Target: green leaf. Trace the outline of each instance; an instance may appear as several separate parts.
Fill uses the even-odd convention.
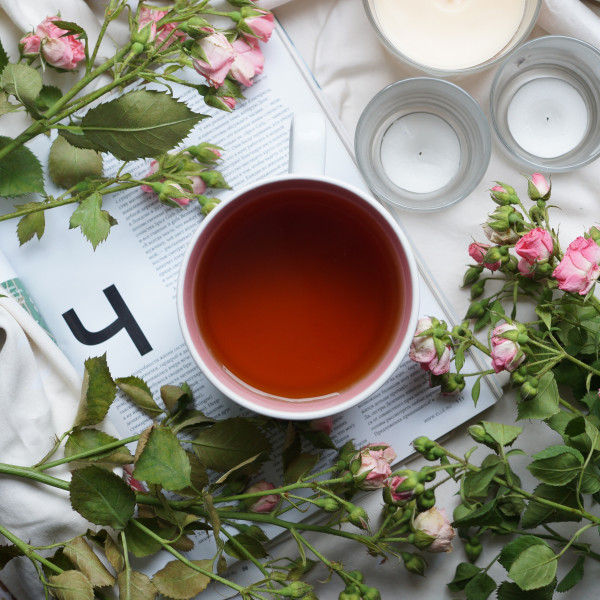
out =
[[[462,591],[470,580],[481,572],[482,569],[471,563],[463,562],[457,565],[453,580],[449,583],[447,585],[450,591],[455,592]]]
[[[517,584],[510,582],[503,582],[499,587],[497,593],[497,600],[553,600],[555,586],[551,584],[540,589],[524,591]]]
[[[225,544],[224,549],[227,554],[232,557],[241,560],[246,560],[249,556],[257,558],[264,558],[268,556],[268,554],[261,541],[254,536],[246,533],[240,533],[232,537],[236,541],[228,540]]]
[[[45,230],[45,215],[43,211],[37,211],[22,217],[19,221],[17,227],[17,235],[21,246],[29,241],[35,236],[40,240]],[[31,208],[39,206],[41,202],[33,202],[23,205],[19,205],[14,208],[18,209],[25,208]]]
[[[156,596],[158,591],[148,576],[142,572],[129,570],[118,573],[117,581],[119,593],[119,598],[130,600],[153,600]]]
[[[540,318],[548,330],[551,330],[552,326],[552,313],[550,309],[538,305],[535,310],[536,313]]]
[[[524,429],[520,427],[485,421],[480,421],[486,431],[494,440],[497,444],[503,447],[506,446],[511,446]]]
[[[303,452],[294,458],[287,466],[284,473],[284,478],[286,483],[294,483],[298,481],[313,469],[313,467],[319,462],[319,455]]]
[[[475,407],[476,406],[480,395],[481,386],[481,382],[482,376],[479,376],[475,381],[472,388],[471,395],[474,402]]]
[[[53,106],[56,102],[62,98],[62,90],[56,86],[52,86],[44,85],[41,90],[36,100],[36,104],[38,109],[42,112],[46,111]]]
[[[135,90],[89,110],[81,121],[81,127],[86,137],[99,146],[119,159],[127,161],[145,157],[153,157],[167,152],[183,140],[198,121],[206,116],[192,111],[185,103],[176,100],[166,93],[146,90]]]
[[[106,568],[82,536],[79,536],[69,541],[64,547],[63,551],[65,555],[77,569],[83,573],[94,587],[106,587],[115,585],[115,579]]]
[[[141,558],[155,554],[162,548],[161,543],[134,525],[130,521],[124,531],[127,541],[128,550],[136,557]],[[142,518],[138,517],[136,520],[147,528],[161,537],[165,540],[173,539],[177,533],[176,525],[166,524],[155,518]]]
[[[542,504],[534,500],[530,500],[521,520],[521,527],[525,529],[530,529],[544,523],[572,521],[577,522],[581,520],[581,515]],[[578,508],[576,491],[568,487],[553,486],[545,484],[541,484],[534,489],[534,495],[551,501],[566,507],[567,508]]]
[[[109,443],[118,442],[117,438],[111,436],[100,430],[99,429],[78,429],[71,433],[65,445],[65,456],[70,457],[85,452],[99,448]],[[115,449],[102,452],[86,458],[85,460],[122,465],[133,463],[133,458],[129,450],[125,447],[120,447]]]
[[[576,585],[583,578],[584,572],[585,555],[580,555],[576,562],[570,570],[558,584],[556,588],[556,592],[566,592]]]
[[[523,590],[530,590],[544,587],[554,580],[557,570],[557,557],[553,550],[546,544],[540,544],[531,546],[519,554],[518,558],[514,561],[508,572],[509,577]]]
[[[97,151],[78,148],[70,143],[63,137],[57,136],[50,149],[48,166],[51,179],[58,186],[65,189],[69,189],[87,178],[98,178],[102,176],[103,170],[103,162],[102,157]]]
[[[0,77],[0,85],[7,94],[14,95],[22,104],[35,109],[35,104],[36,98],[42,89],[43,84],[41,75],[36,69],[27,65],[19,63],[18,64],[10,63],[5,66]]]
[[[485,526],[483,525],[497,525],[503,521],[502,517],[496,507],[496,500],[494,499],[478,508],[455,520],[453,524],[456,527]]]
[[[14,105],[10,102],[6,93],[0,90],[0,116],[13,112],[17,111],[19,107]]]
[[[95,425],[101,422],[105,417],[109,408],[116,396],[116,386],[111,376],[106,359],[106,353],[102,357],[90,358],[85,361],[84,366],[85,367],[82,388],[82,394],[75,422],[75,426],[80,426]]]
[[[73,509],[94,524],[111,527],[119,530],[124,528],[134,512],[136,502],[134,492],[120,477],[105,469],[92,465],[73,472],[70,488],[70,498]]]
[[[115,380],[116,385],[130,398],[135,405],[151,417],[157,416],[165,412],[156,403],[153,398],[152,393],[148,385],[141,378],[134,376],[119,378]]]
[[[157,426],[152,429],[144,447],[137,459],[133,475],[136,479],[160,485],[166,489],[174,491],[190,485],[191,466],[186,453],[177,437],[167,427]]]
[[[58,131],[58,135],[64,138],[73,146],[77,147],[77,148],[94,150],[98,152],[104,151],[104,147],[99,145],[92,140],[86,137],[84,133],[80,127],[70,126],[69,129],[62,129]]]
[[[5,67],[9,64],[9,59],[7,54],[3,47],[3,46],[0,40],[0,73],[2,72]]]
[[[19,549],[16,545],[11,544],[9,545],[0,545],[0,570],[2,570],[7,563],[12,559],[16,557],[24,555],[23,551]]]
[[[94,600],[94,593],[92,585],[83,573],[73,570],[68,570],[56,575],[50,576],[50,582],[52,586],[53,595],[59,600]]]
[[[193,569],[177,560],[168,563],[159,571],[153,576],[152,581],[159,592],[167,597],[176,600],[190,600],[206,589],[211,580],[208,576]],[[212,572],[212,561],[208,560],[195,560],[190,562],[205,571]]]
[[[523,535],[504,546],[500,554],[498,561],[508,572],[520,555],[527,549],[533,546],[540,545],[547,545],[545,541],[534,535]]]
[[[462,490],[465,497],[470,499],[475,498],[486,498],[490,490],[489,488],[493,478],[496,474],[501,465],[498,463],[475,472],[470,472],[465,475],[462,481]]]
[[[584,459],[580,452],[573,448],[566,446],[552,446],[547,448],[543,451],[534,455],[535,460],[527,466],[527,469],[538,479],[547,484],[557,486],[564,486],[580,474],[583,466]]]
[[[34,154],[26,146],[18,146],[7,155],[0,159],[0,197],[8,197],[19,196],[31,193],[43,193],[44,189],[43,174],[41,164]],[[0,136],[0,149],[4,148],[13,141],[10,137]]]
[[[496,588],[496,582],[486,573],[480,573],[468,582],[465,588],[465,593],[467,600],[486,600]]]
[[[102,195],[99,193],[93,193],[84,199],[72,214],[69,225],[71,229],[79,227],[86,238],[92,245],[94,249],[107,238],[111,227],[118,223],[107,211],[102,210]]]
[[[546,419],[559,412],[559,404],[560,398],[556,381],[552,372],[548,372],[543,375],[539,382],[537,395],[529,400],[518,402],[518,419],[536,419],[541,420]]]
[[[239,417],[219,421],[213,425],[202,430],[193,441],[194,450],[201,461],[207,468],[220,472],[229,471],[241,463],[256,455],[261,455],[261,459],[246,468],[246,472],[255,472],[270,450],[270,445],[266,437],[256,425],[247,419]]]

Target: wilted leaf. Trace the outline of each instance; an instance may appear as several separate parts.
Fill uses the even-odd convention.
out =
[[[132,400],[135,405],[151,417],[157,416],[165,412],[156,403],[153,398],[152,393],[148,385],[140,377],[130,376],[131,377],[119,378],[115,380],[118,387]]]
[[[120,572],[117,579],[120,598],[130,600],[153,600],[156,596],[158,592],[156,588],[148,576],[138,571],[131,571],[129,570]]]
[[[119,530],[124,528],[134,512],[136,501],[134,492],[124,481],[112,472],[96,466],[89,466],[73,472],[70,488],[70,498],[73,509],[94,524],[111,527]]]
[[[7,155],[0,159],[0,197],[7,197],[19,196],[31,193],[43,193],[44,189],[43,174],[41,164],[34,154],[26,146],[19,146],[13,150]],[[0,150],[13,141],[10,137],[0,136]]]
[[[115,571],[120,572],[124,569],[125,565],[124,556],[122,550],[115,542],[111,536],[107,532],[104,542],[104,551],[106,558]]]
[[[18,110],[18,106],[14,105],[9,101],[6,93],[0,90],[0,116]]]
[[[9,61],[8,55],[6,53],[0,40],[0,73],[2,72],[4,68],[8,65]]]
[[[94,600],[94,592],[90,582],[83,573],[73,570],[69,570],[57,575],[50,577],[50,581],[53,593],[59,600]]]
[[[70,457],[85,452],[99,448],[110,443],[117,442],[118,440],[102,431],[94,429],[78,429],[70,434],[65,446],[65,456]],[[86,460],[93,461],[99,461],[121,465],[133,463],[133,458],[127,447],[120,447],[115,449],[102,452],[86,458]]]
[[[86,238],[92,245],[94,249],[108,237],[111,227],[118,223],[107,211],[102,210],[102,195],[99,193],[93,193],[83,200],[75,210],[72,215],[69,224],[70,229],[79,227]]]
[[[81,127],[86,137],[120,160],[133,160],[145,157],[153,157],[167,152],[183,140],[198,121],[206,116],[192,111],[185,103],[178,101],[166,93],[147,90],[135,90],[89,110],[81,121]]]
[[[159,592],[167,597],[177,600],[190,600],[206,589],[211,580],[208,576],[193,569],[176,560],[170,562],[153,576],[152,581]],[[190,562],[206,572],[212,572],[212,562],[209,560],[195,560]]]
[[[294,483],[300,480],[304,476],[311,471],[314,466],[319,462],[319,455],[303,452],[294,458],[287,466],[284,473],[285,483]]]
[[[260,540],[253,536],[246,533],[241,533],[234,536],[232,540],[228,540],[225,544],[225,550],[228,555],[236,559],[245,560],[249,557],[260,558],[264,558],[269,555]]]
[[[94,178],[102,177],[103,167],[102,156],[97,152],[93,150],[77,148],[71,144],[63,137],[57,136],[50,149],[48,166],[49,168],[49,174],[53,182],[60,187],[68,189],[89,177]]]
[[[160,543],[147,533],[131,523],[126,527],[124,532],[126,536],[128,551],[132,553],[138,558],[152,555],[158,552],[162,547]],[[139,517],[135,520],[165,540],[173,539],[177,533],[177,529],[174,525],[164,523],[155,518],[141,518]]]
[[[24,555],[23,553],[17,546],[10,544],[12,545],[0,545],[0,570],[2,570],[7,563],[13,558]]]
[[[82,396],[75,421],[76,426],[94,425],[102,421],[105,417],[111,404],[116,396],[116,386],[111,376],[106,359],[106,354],[101,357],[90,358],[85,361],[84,377],[82,387]]]
[[[63,551],[65,555],[77,569],[83,573],[94,587],[105,587],[115,585],[115,580],[88,544],[83,537],[79,536],[69,541],[64,547]]]
[[[178,490],[184,488],[190,484],[191,467],[187,456],[178,439],[168,428],[159,426],[151,430],[144,448],[137,458],[133,476],[137,479],[150,483],[162,485],[166,490]]]

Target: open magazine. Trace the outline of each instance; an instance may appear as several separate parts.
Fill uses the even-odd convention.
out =
[[[160,385],[189,383],[199,409],[217,420],[240,414],[243,410],[215,389],[196,366],[184,343],[178,323],[175,296],[180,262],[188,242],[202,218],[199,207],[182,210],[167,207],[137,188],[110,197],[110,212],[118,221],[107,241],[94,251],[78,230],[67,230],[70,207],[52,209],[46,215],[46,232],[41,240],[19,247],[14,221],[0,223],[0,284],[17,295],[26,287],[59,347],[78,370],[88,357],[106,354],[111,373],[115,378],[136,375],[144,379],[157,397]],[[208,141],[223,148],[224,164],[220,168],[233,190],[243,184],[288,171],[290,125],[294,114],[320,111],[328,115],[325,174],[367,190],[356,166],[347,139],[325,105],[321,93],[278,25],[265,49],[265,69],[233,113],[224,113],[205,106],[202,98],[188,88],[173,86],[175,92],[196,111],[212,115],[198,124],[188,138],[189,145]],[[412,455],[411,441],[421,434],[438,439],[492,405],[499,394],[492,379],[484,378],[477,407],[472,404],[470,383],[459,396],[445,397],[428,385],[427,374],[407,357],[385,385],[368,400],[334,417],[333,440],[339,446],[351,438],[357,446],[374,441],[385,441],[393,446],[400,462]],[[125,399],[117,399],[108,415],[121,437],[139,434],[151,421]],[[420,315],[444,315],[453,320],[422,264],[420,288]],[[42,138],[32,149],[40,156],[47,155],[51,140]],[[141,177],[148,171],[148,160],[134,164]],[[105,171],[110,172],[119,166],[106,158]],[[470,355],[464,369],[477,370]],[[225,190],[217,194],[224,201],[232,191]],[[47,190],[53,194],[52,184],[47,182]]]

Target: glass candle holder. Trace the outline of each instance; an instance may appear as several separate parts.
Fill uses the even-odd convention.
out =
[[[497,63],[517,48],[529,35],[537,20],[542,0],[479,0],[475,2],[468,0],[363,0],[366,15],[383,46],[394,56],[402,61],[412,69],[437,77],[459,76],[483,70]]]
[[[479,104],[462,88],[446,80],[426,77],[403,79],[384,88],[367,105],[358,122],[355,134],[355,154],[359,168],[371,190],[379,199],[409,210],[432,211],[451,205],[466,197],[480,182],[488,166],[491,154],[491,133],[489,123]]]
[[[501,145],[510,157],[531,170],[547,172],[565,172],[584,166],[597,158],[600,154],[600,51],[590,44],[571,37],[550,35],[531,40],[510,56],[499,68],[493,81],[490,96],[490,113],[493,126]]]

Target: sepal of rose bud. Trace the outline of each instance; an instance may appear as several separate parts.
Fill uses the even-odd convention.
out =
[[[340,509],[340,505],[335,499],[331,497],[325,498],[318,498],[311,501],[314,505],[326,512],[335,512]]]
[[[478,443],[483,444],[492,449],[497,448],[497,444],[493,438],[488,434],[483,425],[479,424],[475,424],[468,427],[467,431],[470,436],[474,441]]]
[[[417,575],[424,576],[426,567],[426,563],[425,559],[418,554],[406,552],[402,552],[401,555],[405,568],[409,572]]]
[[[203,38],[209,36],[215,31],[208,21],[201,17],[195,16],[179,24],[178,29],[194,40]]]
[[[368,530],[368,515],[366,511],[361,507],[354,505],[352,505],[348,512],[347,521],[354,525],[360,529],[364,530]]]
[[[538,380],[535,378],[528,377],[526,381],[521,385],[520,392],[521,399],[525,400],[533,398],[537,395],[538,391]]]
[[[591,237],[596,243],[600,245],[600,230],[596,226],[592,226],[589,230],[588,234],[584,235],[584,237]]]
[[[227,183],[223,176],[219,171],[213,170],[207,170],[199,172],[198,174],[208,187],[215,188],[228,189],[231,187]]]
[[[521,385],[526,381],[527,377],[527,365],[522,365],[510,374],[510,378],[512,383],[516,385]]]
[[[502,206],[512,204],[518,204],[519,200],[514,188],[505,184],[496,181],[496,185],[492,187],[490,191],[490,195],[493,201]]]
[[[212,199],[207,199],[207,201],[203,203],[202,204],[201,212],[205,216],[209,214],[220,202],[220,200],[215,198],[210,198]]]
[[[547,181],[543,175],[539,173],[534,173],[531,178],[528,178],[528,195],[531,200],[543,200],[545,201],[549,199],[551,194],[551,183]]]
[[[459,394],[465,387],[465,381],[464,376],[456,373],[450,373],[447,379],[444,380],[441,384],[441,390],[442,394],[447,396]]]
[[[425,436],[420,436],[413,440],[412,445],[415,450],[420,453],[424,453],[436,446],[435,442],[429,438]]]
[[[478,319],[484,315],[487,304],[487,302],[483,301],[472,301],[465,315],[467,319]]]
[[[400,490],[399,487],[406,479],[406,477],[394,476],[386,481],[386,486],[383,492],[383,498],[385,503],[391,505],[395,505],[399,503],[405,503],[413,498],[414,494],[412,489],[408,490]]]
[[[140,27],[137,31],[132,32],[131,39],[132,43],[138,43],[144,45],[144,46],[154,41],[156,37],[156,21],[153,20],[148,22],[144,25]]]
[[[199,163],[210,165],[215,164],[222,156],[221,151],[224,149],[211,143],[204,142],[187,148],[187,150]]]
[[[303,598],[307,594],[313,592],[313,586],[305,582],[299,581],[293,581],[288,585],[277,590],[278,596],[282,596],[292,598]]]
[[[465,552],[468,558],[471,562],[475,562],[479,557],[483,549],[480,541],[478,537],[472,537],[465,543]]]
[[[462,286],[465,287],[471,285],[476,282],[477,282],[480,276],[483,271],[483,267],[469,267],[465,273],[463,279]]]

